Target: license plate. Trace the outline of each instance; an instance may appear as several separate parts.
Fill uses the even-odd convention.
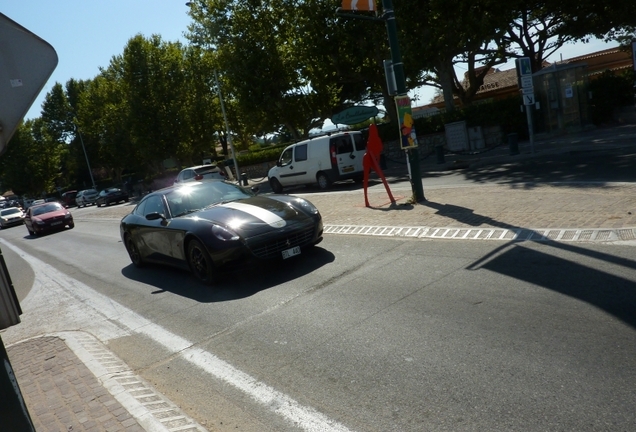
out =
[[[346,166],[342,168],[342,172],[345,173],[351,172],[354,171],[354,166]]]
[[[57,225],[63,224],[62,223],[62,221],[55,221],[57,222],[52,222],[51,224],[52,226]]]
[[[297,246],[290,249],[282,251],[282,258],[285,259],[298,255],[302,252],[301,251],[300,247]]]

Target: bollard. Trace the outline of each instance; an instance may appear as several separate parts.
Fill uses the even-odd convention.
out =
[[[518,134],[516,133],[512,133],[508,135],[508,142],[510,151],[510,155],[518,155],[519,153],[518,138]]]
[[[243,186],[248,186],[248,180],[247,173],[243,172],[240,176],[241,180]]]

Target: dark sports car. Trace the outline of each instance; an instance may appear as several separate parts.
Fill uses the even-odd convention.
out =
[[[189,269],[198,280],[211,285],[220,271],[245,270],[249,263],[275,259],[286,259],[302,253],[300,249],[318,244],[322,240],[323,230],[322,219],[318,210],[308,200],[288,195],[275,195],[261,196],[240,186],[222,181],[207,180],[202,182],[193,182],[166,188],[146,195],[132,211],[122,219],[120,226],[121,238],[134,265],[140,267],[147,263],[158,263]]]

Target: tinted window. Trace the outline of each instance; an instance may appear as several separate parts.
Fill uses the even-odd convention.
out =
[[[363,134],[355,134],[354,136],[353,134],[355,145],[356,152],[357,151],[364,151],[366,148],[366,141],[362,135]]]
[[[337,154],[352,153],[353,151],[353,144],[350,136],[346,135],[344,136],[336,137],[331,139],[331,144],[335,144],[336,148]]]
[[[307,160],[307,144],[302,144],[304,145],[299,145],[295,147],[295,161],[303,161]]]
[[[143,210],[143,215],[145,216],[152,213],[156,213],[165,214],[165,209],[163,204],[162,195],[153,195],[148,198],[145,202],[145,206]]]

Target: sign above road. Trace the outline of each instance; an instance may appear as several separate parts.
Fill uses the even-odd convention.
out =
[[[377,7],[376,6],[376,0],[342,0],[342,9],[347,10],[370,11],[376,11]]]
[[[374,106],[352,106],[342,111],[335,115],[331,119],[332,123],[336,124],[354,125],[365,121],[372,117],[375,117],[379,112],[378,108]]]

